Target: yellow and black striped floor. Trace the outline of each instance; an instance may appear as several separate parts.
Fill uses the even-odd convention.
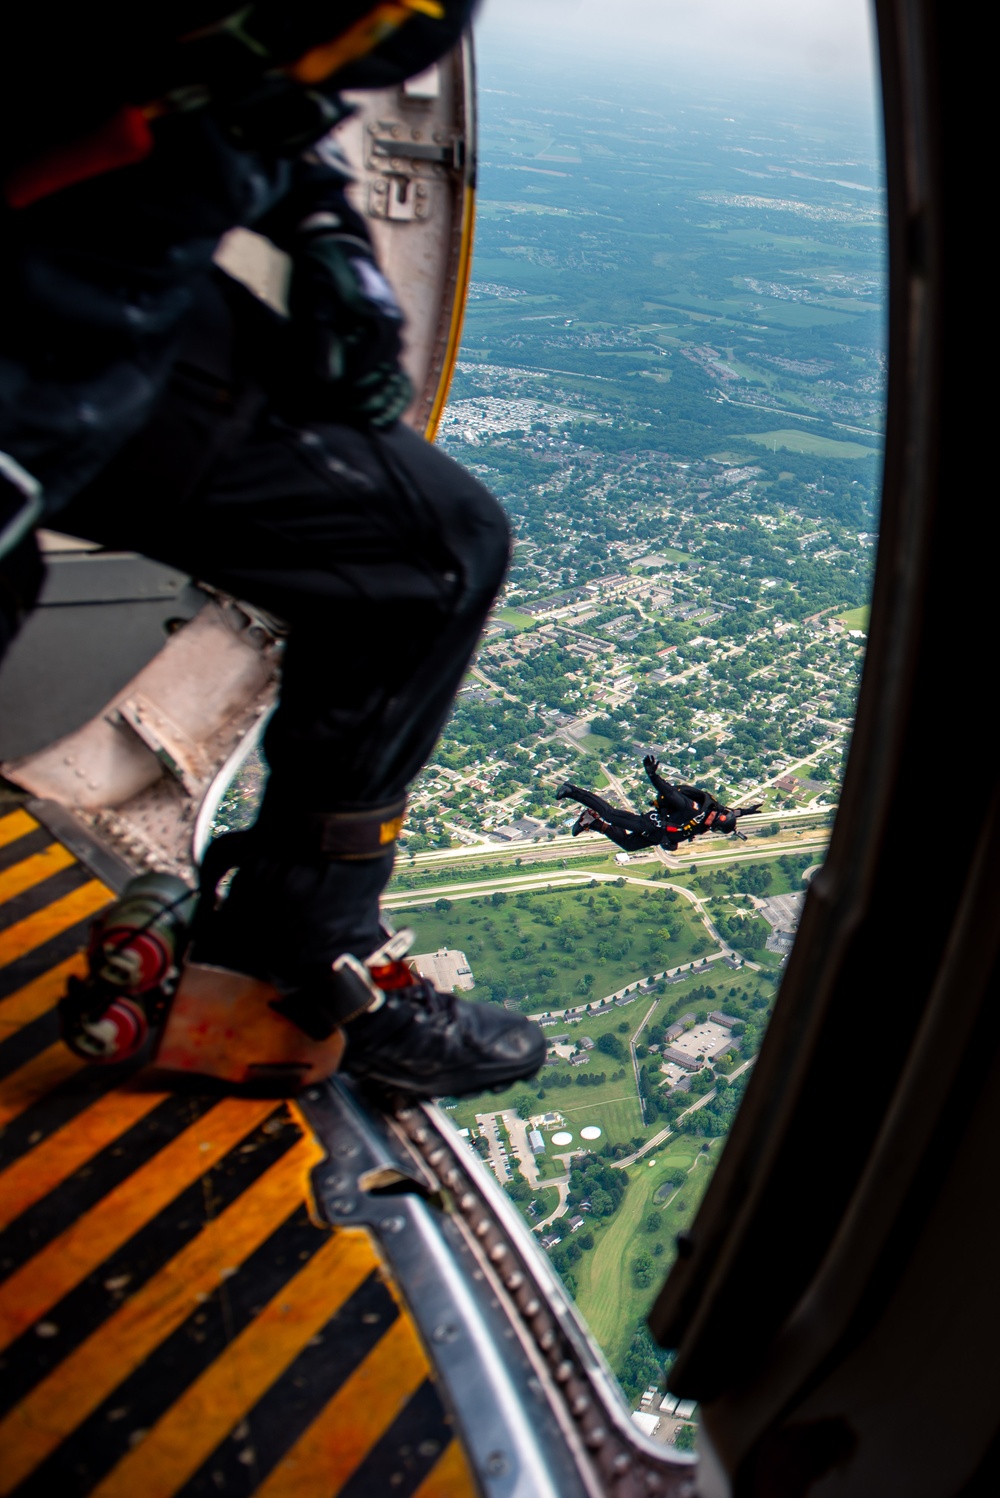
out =
[[[168,1094],[148,1088],[142,1072],[85,1066],[58,1041],[54,1007],[69,973],[80,970],[89,921],[113,896],[23,809],[0,812],[0,1481],[0,1494],[170,1498],[174,1495],[256,1495],[260,1498],[466,1498],[477,1491],[417,1333],[371,1237],[363,1228],[333,1230],[310,1216],[305,1177],[322,1152],[293,1108],[270,1101]]]

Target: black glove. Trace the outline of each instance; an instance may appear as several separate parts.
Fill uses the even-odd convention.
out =
[[[652,777],[658,771],[658,760],[651,754],[647,754],[643,759],[643,766],[648,776]]]
[[[377,265],[362,219],[345,206],[341,213],[320,213],[302,226],[293,254],[293,268],[289,302],[294,340],[302,374],[308,378],[327,418],[354,421],[380,429],[397,421],[413,398],[413,387],[400,365],[404,317],[390,285]]]

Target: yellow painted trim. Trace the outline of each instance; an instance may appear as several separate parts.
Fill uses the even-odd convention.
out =
[[[98,1100],[0,1173],[0,1231],[134,1125],[161,1103],[167,1094],[116,1089]]]
[[[113,894],[99,881],[93,880],[41,910],[16,923],[0,933],[0,967],[7,965],[95,913],[112,900]]]
[[[186,1318],[295,1211],[301,1200],[301,1171],[311,1152],[308,1140],[301,1140],[210,1223],[44,1379],[0,1424],[0,1493],[8,1493],[26,1479]]]
[[[274,1101],[226,1100],[216,1105],[195,1124],[185,1130],[10,1276],[0,1288],[0,1351],[12,1342],[162,1210],[276,1109]]]
[[[434,441],[446,403],[460,348],[472,265],[475,219],[475,190],[467,184],[464,190],[463,217],[455,293],[447,342],[439,382],[424,433],[428,441]]]
[[[328,1498],[339,1490],[391,1424],[430,1371],[409,1319],[401,1315],[256,1491],[255,1498]]]
[[[301,1108],[293,1101],[289,1100],[286,1105],[291,1116],[303,1133],[303,1144],[308,1147],[308,1153],[302,1157],[301,1175],[300,1182],[302,1199],[306,1206],[312,1221],[318,1228],[329,1230],[329,1220],[320,1210],[313,1193],[312,1174],[314,1169],[328,1158],[327,1152],[318,1140]]]
[[[19,809],[0,819],[0,848],[8,845],[38,828],[39,823],[23,810]]]
[[[366,1233],[347,1230],[337,1232],[186,1391],[90,1494],[92,1498],[171,1498],[276,1381],[371,1272],[376,1262]],[[323,1498],[329,1498],[335,1487],[331,1480],[324,1489]],[[300,1490],[288,1486],[281,1490],[284,1498]],[[381,1391],[372,1389],[372,1398],[380,1397]]]
[[[0,1041],[4,1040],[54,1007],[65,991],[70,975],[83,976],[87,969],[86,956],[82,953],[77,953],[51,969],[0,1002]]]
[[[458,1440],[453,1439],[435,1465],[411,1498],[477,1498],[479,1490],[470,1470],[465,1454]]]
[[[0,1083],[0,1127],[7,1124],[77,1072],[87,1063],[74,1055],[60,1042],[47,1048]]]
[[[42,882],[54,874],[76,862],[74,856],[60,844],[54,842],[40,852],[0,872],[0,905]]]

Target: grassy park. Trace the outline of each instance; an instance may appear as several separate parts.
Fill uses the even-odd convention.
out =
[[[574,1269],[577,1282],[576,1300],[613,1367],[619,1366],[638,1321],[644,1317],[674,1257],[676,1235],[689,1225],[711,1176],[722,1140],[711,1140],[705,1153],[702,1140],[683,1134],[669,1141],[663,1151],[628,1168],[629,1186],[620,1208],[610,1219],[596,1227],[594,1248],[581,1256]],[[635,1259],[640,1255],[648,1255],[653,1266],[652,1284],[637,1283]],[[687,1183],[675,1189],[667,1180],[675,1169],[687,1172]],[[650,1231],[646,1221],[655,1217],[655,1229]]]
[[[511,997],[525,1001],[534,1009],[559,1008],[597,999],[655,972],[690,962],[715,949],[693,907],[680,895],[667,889],[605,883],[592,886],[513,893],[498,891],[455,902],[440,898],[431,906],[397,906],[392,913],[397,925],[411,925],[417,933],[415,952],[435,951],[445,946],[466,952],[481,996],[500,1000]]]
[[[743,439],[768,448],[775,452],[781,449],[828,459],[855,459],[868,457],[876,454],[882,449],[856,442],[833,439],[804,429],[782,429],[766,432],[745,434]]]
[[[848,630],[860,630],[867,633],[869,627],[870,611],[870,605],[863,605],[835,616],[837,620]]]

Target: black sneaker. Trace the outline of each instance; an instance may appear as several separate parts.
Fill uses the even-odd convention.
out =
[[[383,1004],[343,1025],[348,1042],[341,1068],[356,1077],[419,1097],[470,1095],[491,1088],[497,1090],[536,1074],[546,1056],[545,1036],[536,1024],[495,1004],[470,1002],[440,991],[411,973],[406,987],[388,987]]]
[[[574,784],[570,782],[563,782],[555,792],[555,800],[569,799],[573,799],[576,788]]]

